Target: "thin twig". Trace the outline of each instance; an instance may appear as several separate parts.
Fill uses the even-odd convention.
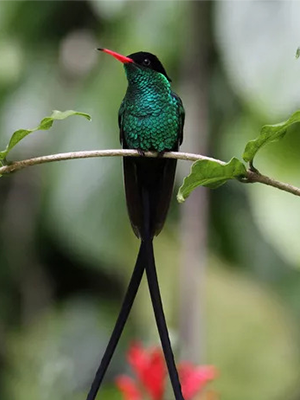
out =
[[[31,166],[58,161],[90,158],[128,156],[138,157],[141,155],[135,150],[112,149],[114,150],[100,150],[84,151],[61,153],[37,157],[19,161],[11,162],[10,164],[0,167],[0,176],[14,172]],[[249,169],[246,173],[246,176],[239,180],[244,183],[260,183],[271,186],[298,196],[300,196],[300,188],[276,180]],[[165,152],[162,157],[189,161],[208,160],[216,162],[222,165],[226,164],[223,161],[202,155],[190,153],[176,152]],[[154,158],[159,155],[155,152],[147,152],[144,156]]]
[[[297,196],[300,196],[300,188],[294,186],[287,183],[282,182],[261,174],[257,172],[249,170],[247,172],[247,177],[243,180],[242,178],[241,182],[248,183],[261,183],[293,194]]]

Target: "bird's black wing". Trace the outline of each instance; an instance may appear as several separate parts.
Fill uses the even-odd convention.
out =
[[[139,237],[141,236],[142,217],[142,208],[141,195],[138,184],[136,164],[136,158],[132,157],[123,157],[123,165],[124,181],[126,200],[127,208],[132,228],[136,236]],[[124,99],[120,107],[118,115],[119,132],[120,142],[124,150],[128,148],[124,135],[124,116],[126,109]]]
[[[157,188],[154,192],[154,203],[156,206],[153,230],[154,230],[155,235],[158,235],[162,229],[167,215],[173,191],[177,161],[178,160],[172,159],[162,159],[157,161],[161,162],[161,165],[157,165],[156,180],[156,184]],[[183,129],[185,117],[185,112],[182,101],[178,95],[171,91],[171,95],[176,99],[178,110],[178,115],[179,123],[177,137],[177,145],[171,151],[178,151],[179,147],[182,143],[183,139]]]
[[[123,100],[119,109],[118,116],[119,134],[119,139],[122,146],[123,144],[124,137],[123,130],[123,119],[125,111],[125,104],[124,100]]]
[[[183,140],[183,130],[185,119],[185,110],[181,99],[176,93],[172,92],[172,95],[176,100],[178,107],[178,113],[179,119],[180,125],[179,123],[178,138],[178,142],[179,146],[182,144]]]

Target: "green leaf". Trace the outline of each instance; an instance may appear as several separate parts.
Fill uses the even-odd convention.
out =
[[[181,186],[177,195],[177,200],[181,203],[185,201],[186,199],[195,188],[199,186],[203,186],[211,188],[216,188],[227,182],[228,180],[241,177],[246,175],[246,169],[244,164],[236,158],[233,158],[227,163],[220,164],[219,162],[210,160],[201,160],[197,161],[193,164],[191,168],[191,172],[188,176],[184,178],[183,185]]]
[[[69,110],[62,112],[55,109],[50,117],[45,117],[36,128],[30,129],[21,129],[14,132],[5,150],[0,151],[0,160],[4,160],[15,145],[28,135],[36,131],[41,130],[47,130],[51,128],[55,120],[63,120],[71,116],[77,115],[82,116],[91,121],[91,116],[85,113]]]
[[[287,121],[278,124],[272,125],[266,125],[262,127],[260,134],[256,139],[252,140],[247,143],[244,151],[243,158],[246,162],[251,162],[258,151],[261,148],[267,144],[281,139],[284,137],[287,132],[287,129],[294,124],[300,122],[300,111],[296,111]]]
[[[295,57],[297,60],[300,56],[300,47],[298,47],[296,51]]]

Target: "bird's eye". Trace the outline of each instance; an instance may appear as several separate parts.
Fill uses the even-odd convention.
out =
[[[145,66],[149,66],[151,62],[149,62],[151,61],[147,58],[143,60],[143,65]]]

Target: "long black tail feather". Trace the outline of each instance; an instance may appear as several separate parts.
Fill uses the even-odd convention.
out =
[[[126,194],[128,210],[132,226],[136,235],[142,239],[135,267],[114,328],[99,367],[96,373],[86,400],[95,400],[95,399],[122,333],[127,320],[135,298],[145,269],[157,326],[174,394],[176,400],[184,400],[170,341],[162,303],[156,270],[153,247],[153,236],[158,234],[162,228],[166,217],[171,197],[176,166],[176,160],[159,159],[152,163],[155,160],[133,159],[128,157],[124,159],[124,173]]]
[[[141,242],[140,248],[134,270],[123,301],[117,320],[99,367],[97,371],[86,400],[95,400],[96,397],[104,377],[122,333],[127,320],[139,287],[144,271],[146,263],[145,256],[146,252],[145,251],[146,248],[145,243]]]
[[[150,294],[158,330],[166,362],[168,369],[171,382],[174,394],[176,400],[184,400],[182,393],[181,386],[178,374],[170,341],[167,326],[163,309],[163,307],[157,276],[155,262],[153,250],[153,244],[152,240],[148,240],[150,241],[146,241],[147,257],[146,272]]]
[[[180,382],[174,358],[165,317],[163,307],[156,270],[153,246],[153,238],[151,237],[150,222],[150,205],[147,189],[143,188],[142,191],[144,218],[143,241],[145,245],[146,261],[146,272],[149,290],[157,326],[164,354],[173,390],[174,394],[176,400],[184,400]]]

